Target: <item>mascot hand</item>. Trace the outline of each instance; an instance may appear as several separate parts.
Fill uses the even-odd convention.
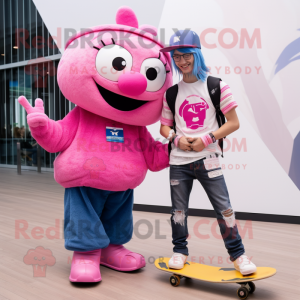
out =
[[[35,107],[32,107],[28,101],[24,96],[19,96],[18,101],[25,109],[28,115],[27,116],[27,122],[28,124],[31,128],[36,127],[46,126],[48,122],[48,118],[44,112],[44,108],[42,99],[37,98],[35,101]]]

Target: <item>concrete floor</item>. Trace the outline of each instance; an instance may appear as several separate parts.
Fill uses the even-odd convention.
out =
[[[169,222],[169,215],[143,212],[133,212],[135,228],[133,238],[126,247],[145,256],[147,263],[146,267],[138,271],[123,273],[101,266],[102,282],[97,284],[73,284],[68,281],[72,253],[64,248],[64,242],[62,234],[63,214],[63,197],[64,189],[53,180],[53,173],[45,173],[39,174],[33,171],[24,171],[21,176],[17,175],[16,170],[0,168],[0,299],[39,299],[156,299],[205,299],[209,300],[228,299],[238,299],[236,292],[238,285],[230,283],[224,284],[182,279],[180,286],[175,288],[170,285],[168,273],[157,270],[152,261],[160,256],[171,256],[172,252],[171,233]],[[299,269],[300,253],[300,236],[299,225],[244,221],[239,221],[240,227],[250,226],[243,234],[243,241],[247,254],[257,266],[269,266],[277,269],[277,274],[270,278],[256,282],[257,291],[247,299],[281,300],[288,299],[299,299],[300,289],[300,273]],[[209,265],[224,267],[232,267],[222,240],[218,238],[219,231],[215,227],[215,219],[194,217],[189,217],[189,225],[191,237],[189,241],[190,259],[199,260]],[[45,277],[34,277],[33,266],[25,264],[23,260],[28,250],[34,249],[39,246],[50,249],[56,260],[55,264],[46,268]],[[201,226],[201,235],[209,234],[208,240],[197,237],[197,224],[198,220],[208,220],[209,224]],[[52,239],[47,233],[47,228],[55,226],[56,221],[60,229],[58,238]],[[137,222],[142,219],[149,221],[148,226],[144,222],[139,227]],[[28,226],[23,235],[19,229],[24,226]],[[146,238],[141,237],[148,234],[152,226],[153,232]]]

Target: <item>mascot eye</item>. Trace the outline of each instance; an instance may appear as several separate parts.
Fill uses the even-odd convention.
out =
[[[146,77],[147,81],[147,86],[146,90],[152,92],[159,91],[157,90],[161,89],[165,82],[166,76],[166,72],[165,67],[163,63],[160,59],[154,58],[151,58],[144,60],[142,64],[140,73],[144,75]]]
[[[126,60],[124,58],[120,57],[116,57],[113,61],[112,64],[113,68],[118,71],[123,71],[121,70],[125,69],[126,65]]]
[[[96,59],[96,68],[99,74],[106,79],[114,81],[118,81],[119,76],[126,71],[130,71],[132,67],[132,56],[129,51],[122,47],[118,45],[112,44],[113,45],[108,45],[101,48],[98,53]]]

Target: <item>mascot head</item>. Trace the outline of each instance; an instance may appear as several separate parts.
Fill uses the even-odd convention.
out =
[[[103,25],[78,33],[68,40],[65,51],[60,61],[57,72],[59,87],[66,98],[82,108],[100,116],[123,123],[134,125],[149,125],[158,121],[161,113],[164,92],[172,85],[171,59],[168,53],[161,53],[160,49],[165,46],[157,40],[157,31],[153,26],[147,25],[138,26],[138,21],[133,11],[127,7],[121,7],[116,14],[116,25]]]

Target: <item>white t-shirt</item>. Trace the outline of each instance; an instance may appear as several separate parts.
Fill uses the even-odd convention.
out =
[[[217,130],[219,127],[217,122],[215,108],[211,100],[207,86],[207,81],[203,82],[199,80],[193,83],[187,83],[182,80],[178,84],[178,92],[175,105],[176,134],[188,137],[200,137]],[[187,164],[216,153],[221,155],[221,150],[217,142],[209,145],[200,152],[191,151],[187,152],[177,148],[172,142],[172,150],[170,156],[170,165],[178,165]],[[234,100],[229,86],[225,82],[221,81],[220,84],[221,91],[220,108],[224,115],[232,109],[238,106]],[[163,106],[161,118],[161,124],[171,126],[173,126],[173,115],[168,105],[164,94]]]

